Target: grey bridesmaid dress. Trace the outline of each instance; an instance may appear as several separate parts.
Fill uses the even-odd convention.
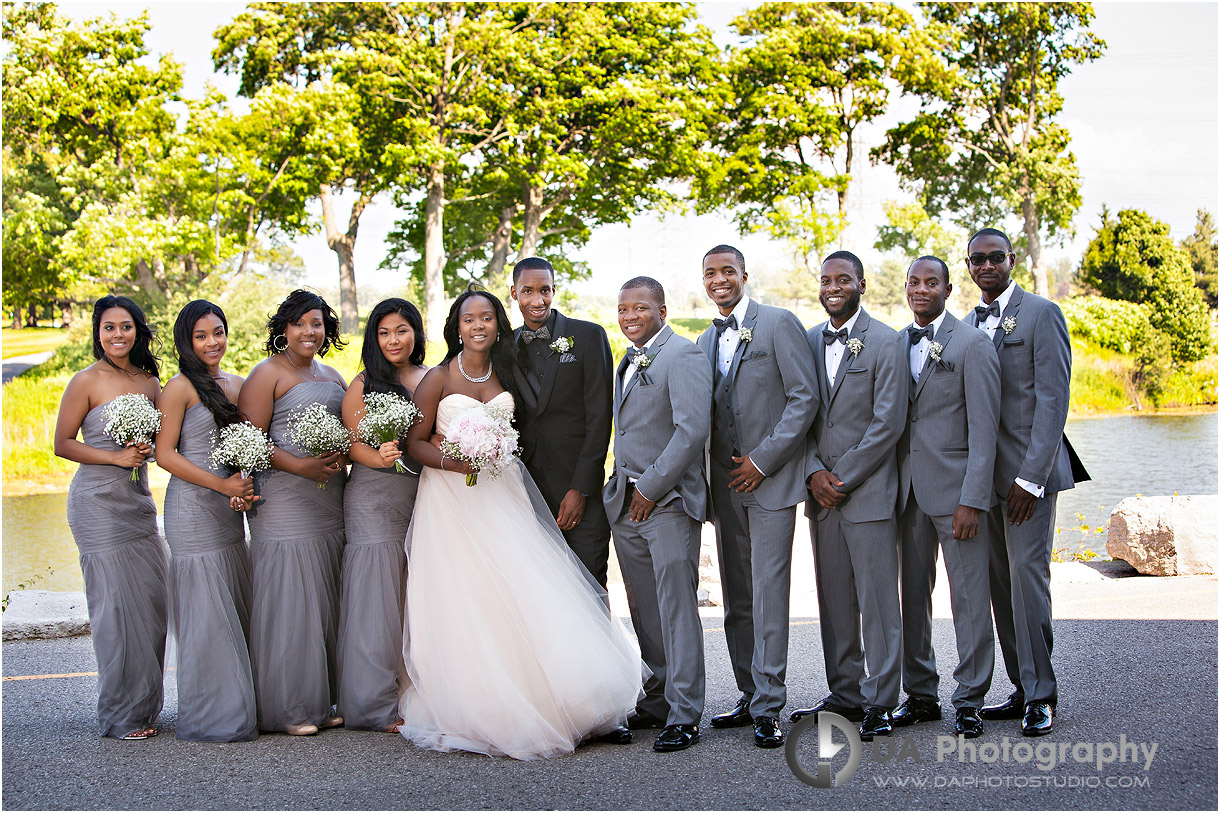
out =
[[[178,739],[213,742],[249,741],[258,737],[253,677],[247,643],[251,600],[251,569],[246,545],[243,515],[231,509],[228,496],[172,476],[166,491],[164,518],[166,536],[171,552],[172,617],[178,645],[178,718],[175,730]],[[193,464],[222,478],[233,472],[211,466],[212,434],[217,426],[212,412],[201,402],[185,411],[177,451]]]
[[[339,712],[348,728],[382,729],[398,721],[399,687],[405,687],[406,674],[402,654],[406,567],[404,543],[412,515],[419,481],[419,473],[398,473],[395,469],[373,469],[354,462],[344,500],[347,542],[343,557],[339,643]],[[406,466],[417,472],[419,465],[404,457]]]
[[[274,468],[256,475],[256,493],[262,497],[248,514],[251,531],[251,555],[253,566],[253,597],[250,644],[260,731],[284,731],[288,725],[321,724],[331,715],[336,698],[340,562],[345,541],[343,506],[345,475],[341,470],[329,479],[325,489],[318,488],[315,481]],[[297,384],[275,401],[269,433],[277,447],[301,458],[309,453],[285,437],[292,410],[317,401],[338,417],[344,390],[334,382],[306,382]]]
[[[157,529],[155,505],[149,489],[146,463],[140,467],[138,481],[132,482],[129,468],[103,464],[81,464],[71,483],[67,501],[67,519],[80,554],[94,649],[98,667],[98,717],[102,736],[120,737],[154,725],[163,704],[163,671],[167,624],[167,558],[165,543]],[[81,428],[83,442],[91,447],[113,451],[122,448],[105,434],[105,403],[88,411]]]

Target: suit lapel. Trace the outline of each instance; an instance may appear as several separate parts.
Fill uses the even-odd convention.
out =
[[[822,338],[822,331],[828,328],[830,324],[828,320],[814,328],[815,339],[814,344],[814,354],[815,370],[821,403],[827,406],[829,405],[829,380],[825,362],[825,344]]]
[[[513,369],[513,375],[516,382],[518,391],[522,399],[525,412],[536,414],[539,410],[539,405],[528,380],[528,372],[522,367],[523,363],[528,365],[528,360],[519,358]],[[514,343],[518,343],[523,329],[521,326],[514,330]]]
[[[717,372],[718,348],[718,337],[713,326],[707,329],[699,338],[697,344],[703,350],[709,361],[714,381]]]
[[[560,354],[551,349],[544,363],[544,371],[538,398],[537,411],[543,410],[547,404],[555,383],[560,362]],[[555,332],[551,340],[556,340],[566,333],[566,319],[562,313],[556,312]]]
[[[657,335],[651,346],[651,352],[646,354],[655,359],[656,355],[660,353],[662,347],[672,333],[668,325],[665,325]],[[637,369],[630,382],[622,393],[621,400],[623,403],[639,382],[642,375],[647,369],[643,370]]]
[[[993,342],[996,348],[999,349],[1006,334],[1004,332],[1002,327],[1004,320],[1011,316],[1015,319],[1019,309],[1023,295],[1023,289],[1018,284],[1014,283],[1013,288],[1013,292],[1010,298],[1007,306],[1001,314],[1000,324],[996,328],[993,335]]]
[[[932,337],[933,341],[938,342],[941,346],[942,356],[952,337],[954,318],[951,314],[946,314],[939,331]],[[917,400],[935,365],[930,348],[912,397],[912,401]]]
[[[834,385],[831,389],[827,403],[827,410],[831,406],[846,376],[847,371],[852,368],[857,357],[844,346]],[[853,329],[849,334],[849,339],[858,338],[865,343],[865,338],[871,319],[865,311],[862,309]]]
[[[733,356],[727,376],[728,387],[732,388],[741,360],[747,348],[748,343],[739,340]],[[747,308],[746,314],[739,329],[748,328],[752,330],[757,320],[758,310],[758,305],[755,301],[751,300]]]

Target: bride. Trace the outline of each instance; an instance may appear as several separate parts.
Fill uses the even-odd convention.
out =
[[[501,302],[486,291],[470,288],[455,300],[443,331],[449,350],[445,361],[426,374],[414,396],[424,418],[408,432],[409,455],[423,465],[413,520],[407,538],[408,572],[403,654],[410,682],[400,701],[403,736],[420,746],[440,751],[460,750],[525,759],[550,758],[572,752],[583,739],[615,730],[634,708],[642,687],[639,651],[621,623],[608,613],[604,593],[568,548],[543,499],[518,460],[495,479],[484,474],[473,487],[465,485],[469,464],[444,455],[429,440],[434,431],[444,436],[449,423],[478,403],[515,407],[510,370],[515,354],[511,327]]]

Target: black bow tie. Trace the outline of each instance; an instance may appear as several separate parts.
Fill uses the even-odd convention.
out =
[[[931,341],[933,333],[932,327],[930,325],[922,328],[918,328],[914,326],[909,326],[907,330],[908,331],[910,343],[914,345],[918,343],[925,338]]]
[[[735,315],[731,315],[726,319],[714,318],[713,321],[718,337],[722,335],[726,329],[730,328],[734,330],[738,329],[737,321]]]
[[[988,305],[980,305],[975,307],[975,311],[977,324],[981,325],[991,316],[999,317],[1000,313],[998,300]]]
[[[628,363],[634,362],[637,357],[645,354],[646,350],[632,346],[627,349],[626,356]]]
[[[848,338],[848,332],[847,328],[842,328],[837,331],[825,328],[822,332],[825,345],[829,346],[837,341],[845,345]]]
[[[536,331],[523,328],[520,339],[527,345],[536,339],[540,339],[544,341],[551,339],[551,334],[548,326],[544,325]]]

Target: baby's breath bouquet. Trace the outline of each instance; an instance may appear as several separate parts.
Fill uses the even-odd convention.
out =
[[[312,456],[320,457],[336,452],[347,452],[350,447],[351,438],[349,433],[340,420],[321,403],[315,402],[296,409],[289,418],[287,429],[287,438],[304,449]],[[317,484],[319,489],[326,489],[326,482]]]
[[[267,434],[248,420],[227,425],[213,436],[213,449],[210,462],[217,468],[231,467],[240,471],[243,479],[255,472],[270,469],[273,446]]]
[[[153,437],[160,429],[162,415],[147,396],[137,393],[128,393],[117,397],[107,405],[104,411],[107,422],[103,431],[122,447],[130,446],[139,443],[151,443]],[[139,480],[139,467],[133,467],[131,477],[132,482]]]
[[[511,425],[512,409],[504,406],[481,404],[463,412],[449,424],[446,438],[440,446],[444,456],[468,462],[476,471],[466,476],[467,486],[475,486],[480,472],[487,471],[493,480],[511,463],[518,446],[518,433]]]
[[[421,416],[420,410],[412,401],[393,393],[373,392],[364,394],[366,412],[357,425],[357,438],[375,449],[385,443],[403,438],[410,426],[417,422]],[[408,469],[400,457],[395,463],[395,469],[401,473],[408,473]]]

